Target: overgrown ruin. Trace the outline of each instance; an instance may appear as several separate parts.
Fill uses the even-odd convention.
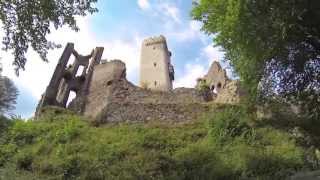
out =
[[[158,37],[146,39],[142,44],[140,79],[140,87],[133,84],[126,79],[126,66],[121,60],[101,61],[104,48],[100,47],[95,48],[90,55],[84,56],[77,53],[72,43],[68,43],[56,67],[55,71],[49,84],[38,105],[36,115],[40,115],[44,106],[57,106],[70,109],[79,114],[87,117],[96,123],[119,122],[127,121],[132,122],[142,122],[156,120],[167,122],[186,122],[195,119],[205,112],[209,111],[208,101],[220,103],[238,103],[240,95],[239,87],[237,81],[233,81],[228,78],[224,69],[215,61],[206,75],[198,81],[203,81],[208,85],[208,89],[204,93],[195,88],[172,88],[172,82],[174,79],[174,71],[170,61],[171,53],[167,47],[166,39],[162,36]],[[72,91],[76,93],[76,97],[67,105],[68,99]],[[72,65],[68,66],[67,65],[72,55],[76,58]],[[78,72],[80,67],[82,67],[82,73]]]

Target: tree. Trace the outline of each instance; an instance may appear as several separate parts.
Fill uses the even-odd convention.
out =
[[[1,116],[5,113],[15,108],[16,100],[18,95],[18,91],[14,84],[9,78],[2,76],[1,75],[2,69],[0,65],[0,116]]]
[[[320,100],[319,96],[320,86],[320,0],[215,0],[200,0],[200,2],[195,4],[192,14],[193,18],[203,22],[203,29],[206,33],[215,35],[215,43],[226,51],[226,59],[230,61],[243,82],[250,92],[252,101],[256,101],[259,94],[265,97],[279,97],[296,103],[303,101],[309,110],[316,111],[315,107],[319,108]],[[312,104],[307,97],[312,96]]]
[[[91,6],[98,1],[96,0],[0,0],[0,20],[2,23],[5,36],[2,42],[4,51],[12,50],[14,57],[13,65],[15,65],[17,75],[20,69],[24,69],[27,60],[25,55],[30,46],[37,52],[44,61],[48,61],[47,57],[48,51],[61,46],[57,44],[47,40],[46,36],[51,32],[50,28],[52,24],[56,30],[64,25],[68,25],[72,30],[79,31],[75,18],[77,16],[84,16],[90,13],[97,12],[97,9]]]

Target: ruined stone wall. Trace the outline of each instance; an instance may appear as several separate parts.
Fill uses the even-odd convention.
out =
[[[207,84],[209,85],[211,89],[213,89],[218,93],[223,89],[225,88],[226,84],[230,81],[228,77],[227,76],[226,72],[221,66],[218,62],[214,61],[211,66],[208,72],[205,76],[204,79],[205,79]]]
[[[114,60],[106,63],[97,65],[95,67],[88,95],[86,99],[84,115],[94,123],[99,124],[104,123],[135,122],[158,121],[166,123],[185,123],[197,119],[210,110],[208,103],[208,98],[200,91],[194,88],[178,88],[171,91],[155,91],[135,86],[126,79],[126,67],[124,63],[118,60]],[[217,95],[212,94],[212,97],[209,101],[213,103],[232,104],[237,104],[240,100],[240,91],[239,82],[228,80],[226,84],[221,89]],[[213,79],[215,77],[207,77]]]
[[[205,101],[199,92],[192,88],[180,88],[170,92],[158,91],[152,91],[138,87],[127,81],[125,74],[126,69],[125,64],[120,61],[112,61],[107,63],[96,66],[94,72],[86,104],[84,115],[96,123],[119,122],[123,122],[127,121],[132,122],[142,122],[156,120],[168,123],[173,122],[187,122],[196,119],[209,109],[204,103]]]
[[[85,116],[92,117],[96,117],[102,110],[107,104],[112,95],[112,91],[109,87],[114,83],[126,77],[126,68],[124,63],[118,60],[113,60],[115,61],[108,62],[95,66],[88,94],[86,98],[86,103],[84,113]]]
[[[212,99],[214,103],[225,104],[237,104],[239,103],[242,96],[245,96],[245,92],[243,88],[241,88],[240,83],[238,80],[233,80],[229,79],[227,75],[226,70],[222,68],[219,62],[214,61],[211,66],[208,72],[203,78],[199,78],[198,81],[197,88],[201,88],[201,86],[205,86],[206,87],[210,90],[213,95]]]
[[[186,122],[194,120],[198,118],[210,109],[205,105],[202,97],[193,89],[183,89],[172,92],[156,92],[140,88],[133,85],[125,79],[121,79],[110,86],[107,91],[110,93],[103,110],[96,117],[92,117],[94,121],[99,123],[118,122],[135,122],[158,121],[167,123]]]
[[[189,88],[179,88],[172,90],[173,70],[170,70],[170,53],[167,48],[165,37],[161,37],[148,39],[143,42],[141,61],[141,87],[135,86],[126,79],[126,66],[122,61],[118,60],[100,62],[103,51],[103,48],[97,48],[88,56],[81,56],[74,50],[72,44],[68,45],[57,66],[56,71],[44,96],[39,104],[38,112],[41,112],[41,107],[48,105],[66,107],[65,103],[61,104],[50,101],[56,101],[58,91],[65,90],[57,85],[66,85],[66,91],[63,91],[61,98],[65,102],[70,90],[76,91],[76,97],[68,106],[68,108],[79,114],[86,116],[88,119],[98,124],[112,122],[131,122],[160,121],[165,123],[188,122],[197,119],[206,112],[210,111],[208,101],[212,103],[235,104],[240,102],[241,90],[238,82],[229,80],[224,69],[215,61],[206,76],[201,79],[210,85],[203,89]],[[70,69],[66,67],[66,64],[72,54],[77,57],[77,61]],[[75,76],[76,68],[77,70],[80,64],[86,67],[81,76]],[[213,91],[213,87],[217,90],[217,95]],[[144,87],[144,82],[147,82],[148,87]]]
[[[245,94],[244,90],[241,88],[240,83],[238,80],[234,80],[232,81],[228,81],[224,87],[225,88],[221,89],[214,102],[216,103],[225,104],[237,104],[240,102],[241,96],[244,96]]]
[[[70,96],[71,91],[74,91],[76,94],[76,99],[73,101],[72,108],[76,109],[76,112],[82,113],[88,88],[90,84],[94,66],[100,63],[101,58],[104,48],[100,47],[95,48],[89,55],[85,56],[79,54],[74,48],[74,43],[68,43],[61,57],[60,58],[47,88],[38,104],[35,115],[39,116],[42,110],[46,106],[57,106],[66,108],[68,105],[67,103]],[[72,55],[73,55],[75,59],[72,65],[67,66],[68,62],[69,62]],[[77,76],[78,71],[80,66],[84,67],[83,68],[81,75]]]
[[[154,90],[164,91],[168,91],[172,90],[172,82],[169,75],[170,53],[168,49],[165,37],[161,36],[147,39],[143,41],[141,52],[140,71],[140,86]]]

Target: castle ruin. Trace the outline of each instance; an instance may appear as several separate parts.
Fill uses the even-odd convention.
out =
[[[44,94],[43,94],[36,111],[36,115],[39,113],[41,108],[47,106],[57,106],[67,108],[67,102],[70,95],[71,91],[75,92],[77,97],[83,97],[88,94],[88,90],[91,84],[92,74],[93,76],[94,67],[99,64],[104,50],[105,49],[101,47],[97,47],[90,55],[84,56],[80,55],[74,48],[74,44],[68,43],[64,50],[62,55],[58,62],[58,63]],[[70,61],[72,54],[75,59],[72,65],[67,66]],[[78,77],[78,70],[81,70],[80,67],[82,67],[82,71]],[[83,106],[84,104],[80,105]]]
[[[153,90],[166,91],[171,91],[173,87],[172,82],[174,79],[174,69],[171,63],[171,53],[168,49],[165,37],[161,35],[162,36],[149,38],[143,41],[141,50],[140,73],[140,86],[146,88]]]
[[[111,61],[101,60],[104,48],[100,47],[95,48],[91,54],[85,56],[78,54],[72,43],[68,43],[57,65],[50,82],[37,107],[36,116],[40,116],[45,106],[58,106],[63,108],[67,108],[79,114],[87,117],[92,121],[96,123],[121,122],[125,121],[134,122],[142,122],[155,120],[159,120],[165,122],[187,122],[197,118],[205,112],[209,111],[208,101],[233,104],[239,102],[240,93],[238,83],[227,78],[226,73],[217,62],[213,63],[207,75],[199,80],[208,84],[209,88],[205,93],[195,88],[179,88],[173,89],[172,82],[174,79],[174,70],[170,60],[171,53],[168,49],[165,37],[161,36],[159,37],[149,38],[143,41],[141,52],[140,87],[134,85],[126,79],[126,65],[120,60],[113,60]],[[69,97],[72,91],[76,93],[76,97],[68,104]],[[68,66],[71,56],[74,56],[75,61]]]

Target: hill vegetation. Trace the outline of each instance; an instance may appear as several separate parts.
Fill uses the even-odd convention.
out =
[[[188,124],[165,125],[161,123],[133,124],[110,124],[97,127],[90,124],[81,117],[63,109],[49,108],[41,119],[25,121],[18,119],[11,121],[1,118],[0,163],[0,179],[133,179],[246,179],[250,178],[259,179],[283,179],[298,171],[316,168],[318,163],[315,153],[298,142],[298,138],[287,131],[275,128],[270,125],[262,125],[256,122],[255,118],[249,116],[241,106],[216,106],[214,113]]]
[[[320,168],[320,120],[320,91],[320,60],[320,5],[319,0],[284,0],[280,1],[260,0],[201,0],[193,3],[192,18],[203,23],[202,29],[209,35],[213,35],[215,44],[221,47],[230,63],[240,78],[240,83],[248,90],[248,97],[244,98],[245,105],[231,106],[215,105],[211,107],[214,111],[187,124],[165,124],[161,122],[134,124],[109,124],[103,125],[91,124],[85,119],[66,110],[49,107],[38,120],[8,119],[0,116],[0,179],[103,179],[136,180],[163,179],[167,180],[210,179],[285,179],[297,173]],[[86,7],[78,1],[70,10],[58,5],[60,1],[54,0],[39,5],[34,1],[0,3],[0,20],[5,24],[6,37],[3,43],[5,50],[13,50],[15,57],[13,61],[17,71],[24,68],[26,62],[25,53],[30,45],[40,55],[43,60],[47,60],[47,51],[59,46],[46,40],[46,35],[50,33],[48,24],[54,23],[55,29],[68,24],[73,30],[78,30],[74,16],[97,12],[92,6],[97,0],[89,0]],[[289,110],[289,103],[301,111],[295,114]],[[261,106],[265,113],[260,117],[257,111]],[[16,93],[14,93],[11,103],[15,100]],[[4,106],[6,111],[11,104]],[[65,5],[70,3],[64,0]],[[35,29],[31,26],[40,27]]]

